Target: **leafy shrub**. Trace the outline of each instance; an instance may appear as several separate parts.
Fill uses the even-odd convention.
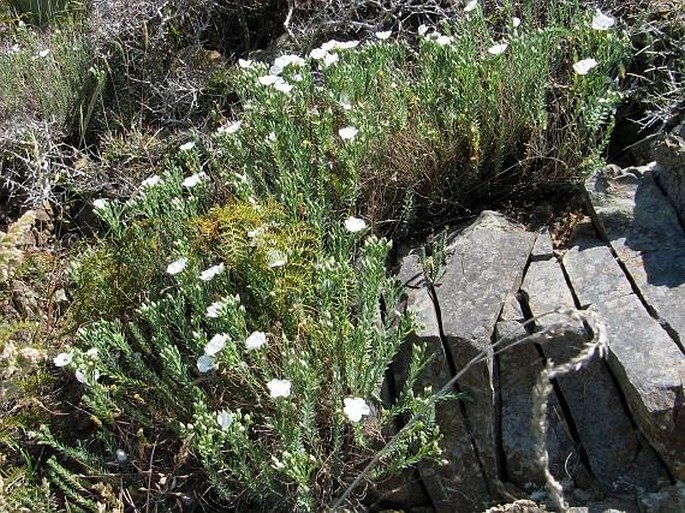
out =
[[[415,416],[422,418],[367,477],[370,482],[424,458],[439,458],[438,437],[429,397],[413,395],[411,379],[392,404],[383,403],[380,392],[386,369],[414,324],[410,317],[396,311],[402,289],[385,271],[391,245],[380,233],[409,233],[432,216],[469,205],[475,199],[510,188],[575,181],[599,159],[617,96],[611,77],[620,73],[626,42],[619,33],[591,29],[592,14],[572,3],[567,9],[549,10],[544,26],[531,11],[514,12],[509,4],[494,16],[478,8],[450,25],[421,29],[417,45],[395,40],[390,33],[378,32],[364,42],[329,42],[306,56],[282,55],[273,64],[243,61],[227,77],[243,109],[241,118],[222,125],[215,133],[183,143],[158,174],[148,177],[127,201],[99,199],[93,205],[104,226],[100,242],[76,258],[71,269],[74,308],[70,319],[78,328],[75,345],[54,359],[84,385],[81,406],[92,418],[92,427],[76,448],[42,428],[35,437],[54,451],[53,472],[79,507],[88,511],[98,494],[59,469],[79,468],[113,482],[125,468],[145,468],[151,472],[126,474],[126,486],[149,491],[127,496],[129,504],[168,508],[173,498],[192,490],[225,506],[290,511],[324,511],[384,443],[396,419]],[[416,377],[427,360],[416,358],[408,375]],[[159,498],[150,499],[152,479]]]

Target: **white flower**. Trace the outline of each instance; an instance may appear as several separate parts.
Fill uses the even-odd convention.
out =
[[[206,316],[209,318],[218,318],[221,314],[222,310],[227,306],[223,301],[218,301],[209,305],[206,310]]]
[[[152,175],[141,182],[140,187],[143,188],[153,187],[157,185],[161,180],[160,176],[156,175]]]
[[[362,398],[352,397],[348,397],[344,399],[344,412],[350,421],[355,422],[359,422],[364,415],[370,415],[370,409],[366,402]]]
[[[200,183],[208,178],[205,172],[200,172],[187,177],[182,183],[182,185],[187,188],[191,188],[196,186]]]
[[[227,124],[222,126],[217,129],[217,133],[221,134],[225,133],[228,134],[232,134],[237,132],[241,127],[241,121],[235,121],[235,122]]]
[[[179,148],[179,150],[184,151],[188,151],[194,148],[195,146],[195,142],[193,141],[189,141],[189,142],[182,144]]]
[[[354,233],[364,230],[367,226],[365,220],[352,216],[348,217],[344,223],[345,227],[349,232]]]
[[[264,228],[261,227],[259,228],[247,231],[247,236],[250,238],[255,238],[262,234],[264,232]]]
[[[300,82],[304,79],[303,78],[302,74],[298,73],[294,75],[293,75],[292,79],[296,82]]]
[[[228,410],[222,410],[217,413],[216,420],[218,425],[224,430],[228,429],[231,425],[233,421],[233,416]]]
[[[271,379],[266,385],[269,390],[271,398],[288,397],[290,394],[292,384],[290,380],[284,379]]]
[[[512,24],[514,28],[515,28],[519,27],[521,23],[521,19],[517,17],[512,17]]]
[[[21,49],[20,45],[18,44],[14,44],[11,48],[9,54],[18,53]]]
[[[92,369],[92,371],[77,369],[75,372],[75,377],[80,383],[88,385],[97,382],[100,376],[100,372],[96,369]]]
[[[478,4],[478,0],[471,0],[464,8],[464,12],[471,12],[475,10],[477,8]]]
[[[359,41],[355,40],[349,40],[351,41],[342,42],[338,42],[336,46],[337,49],[352,49],[358,46],[359,45]]]
[[[293,88],[293,86],[284,81],[279,81],[274,84],[274,88],[277,90],[286,94],[290,93],[290,92]]]
[[[339,129],[338,133],[340,137],[344,140],[351,140],[355,138],[358,132],[358,129],[354,127],[348,126],[350,127],[346,127]]]
[[[269,75],[262,76],[258,78],[258,82],[262,85],[267,86],[273,85],[279,78],[281,78],[276,75],[271,74]]]
[[[573,70],[577,73],[581,75],[585,75],[593,68],[598,64],[596,60],[592,58],[587,58],[589,59],[584,59],[577,62],[573,65]]]
[[[200,373],[205,373],[215,368],[215,362],[213,357],[204,353],[203,355],[198,358],[197,363],[197,367]]]
[[[274,64],[269,68],[269,75],[274,76],[280,75],[283,69],[281,66]]]
[[[201,281],[209,281],[218,275],[225,271],[225,267],[224,263],[220,263],[220,264],[212,266],[209,268],[201,272],[200,277]]]
[[[392,32],[393,31],[390,30],[386,31],[376,32],[375,35],[379,40],[386,40],[391,36]]]
[[[422,24],[418,27],[417,32],[419,36],[425,36],[428,30],[428,26],[424,24]]]
[[[332,54],[328,53],[324,58],[323,61],[324,67],[328,67],[335,63],[339,60],[339,56],[336,54]]]
[[[266,344],[266,334],[260,331],[255,331],[249,335],[245,341],[245,346],[248,351],[259,349],[261,347]]]
[[[267,253],[268,263],[269,268],[277,268],[286,265],[287,261],[287,256],[280,251],[276,250],[272,250]]]
[[[440,35],[436,40],[436,43],[441,46],[446,46],[450,44],[452,40],[452,38],[448,36],[444,35]]]
[[[318,48],[314,49],[309,53],[309,57],[315,60],[319,60],[323,59],[327,54],[328,56],[328,51],[327,51],[322,48]]]
[[[341,42],[338,41],[334,39],[322,44],[320,48],[326,52],[328,52],[334,49],[338,48],[341,43]]]
[[[166,272],[171,275],[175,275],[183,271],[187,264],[187,258],[181,258],[171,263],[167,267]]]
[[[107,200],[102,198],[100,198],[93,201],[93,205],[96,210],[104,209],[107,205]]]
[[[252,65],[253,61],[249,59],[240,59],[239,58],[238,63],[241,68],[248,68]]]
[[[206,355],[212,356],[216,354],[222,350],[225,346],[228,339],[228,335],[224,333],[214,335],[210,340],[205,346],[204,350]]]
[[[274,65],[283,69],[290,65],[296,66],[300,67],[305,65],[305,60],[299,56],[294,54],[284,55],[279,57],[274,60]]]
[[[55,367],[64,367],[70,364],[73,360],[73,353],[62,352],[57,355],[53,360]]]
[[[505,52],[508,47],[508,43],[500,43],[502,44],[497,44],[492,46],[488,49],[488,53],[492,54],[493,55],[499,55]]]
[[[45,49],[40,51],[39,50],[38,55],[39,57],[43,58],[47,57],[50,53],[51,52],[50,49]]]
[[[96,359],[98,355],[98,349],[95,347],[93,347],[86,351],[86,355],[91,359]]]
[[[598,8],[597,8],[594,16],[591,25],[594,30],[598,30],[602,31],[604,30],[608,30],[614,26],[615,22],[614,18],[605,14]]]

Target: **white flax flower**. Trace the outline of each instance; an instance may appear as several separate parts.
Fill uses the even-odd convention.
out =
[[[245,341],[246,350],[250,351],[255,350],[260,348],[266,344],[266,333],[259,331],[255,331],[249,335]]]
[[[208,175],[204,172],[200,172],[192,175],[188,177],[183,180],[182,185],[187,188],[193,188],[199,184],[203,181],[208,179]]]
[[[211,318],[218,318],[226,306],[226,304],[222,301],[216,301],[209,305],[206,310],[206,317]]]
[[[233,415],[228,410],[222,410],[217,413],[216,421],[223,431],[224,430],[228,429],[231,425],[233,421]]]
[[[584,59],[577,62],[573,65],[573,69],[577,74],[581,75],[585,75],[593,68],[598,64],[596,60],[592,58],[587,58],[589,59]]]
[[[492,54],[493,55],[499,55],[505,52],[508,47],[508,43],[500,43],[502,44],[497,44],[492,46],[488,49],[488,53]]]
[[[385,31],[375,32],[375,36],[380,40],[386,40],[391,36],[392,32],[391,30],[387,30],[389,31]]]
[[[215,277],[225,271],[225,267],[224,263],[220,263],[220,264],[212,266],[205,270],[201,272],[200,277],[201,281],[211,281]]]
[[[224,333],[220,333],[213,336],[205,346],[204,350],[206,355],[213,356],[221,351],[225,346],[228,339],[228,335]]]
[[[291,391],[291,381],[287,379],[271,379],[266,385],[269,391],[271,398],[288,397]]]
[[[190,141],[181,145],[179,148],[180,151],[188,151],[192,150],[195,146],[195,142],[194,141]]]
[[[345,414],[351,422],[359,422],[363,416],[367,416],[371,413],[370,408],[364,399],[356,397],[348,397],[344,399],[344,412]]]
[[[595,30],[603,31],[608,30],[614,26],[615,22],[614,18],[605,14],[598,8],[597,8],[591,24],[592,28]]]
[[[365,229],[367,225],[363,219],[351,216],[344,221],[345,228],[351,233],[359,232]]]
[[[197,363],[197,367],[200,373],[207,373],[215,368],[215,363],[214,358],[210,355],[204,354],[198,358]]]
[[[478,4],[478,0],[470,0],[464,8],[464,12],[468,13],[473,11],[477,8]]]
[[[187,258],[181,258],[171,263],[167,267],[166,272],[171,275],[175,275],[183,271],[187,264]]]
[[[356,136],[358,133],[358,129],[354,127],[350,126],[339,129],[338,133],[342,140],[353,140]]]
[[[64,367],[70,364],[73,360],[73,354],[70,352],[60,352],[53,360],[55,367]]]

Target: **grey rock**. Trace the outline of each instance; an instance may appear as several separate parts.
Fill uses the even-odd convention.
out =
[[[553,242],[549,231],[545,230],[537,234],[537,235],[531,255],[533,260],[547,260],[554,257],[554,253]]]
[[[608,168],[589,179],[586,185],[596,226],[601,229],[621,262],[625,266],[641,295],[663,324],[667,326],[677,341],[685,335],[685,247],[685,236],[676,212],[655,181],[655,165],[638,168],[629,168],[619,173],[614,169]]]
[[[451,241],[447,249],[448,256],[445,271],[436,287],[437,300],[441,314],[442,328],[456,371],[460,371],[475,358],[483,358],[480,362],[472,365],[458,381],[459,389],[465,396],[463,403],[490,490],[497,486],[498,476],[497,448],[499,443],[495,435],[496,416],[491,339],[500,313],[508,295],[518,289],[535,239],[535,235],[508,221],[497,213],[485,211],[470,225]]]
[[[460,511],[467,513],[481,511],[490,497],[477,458],[470,440],[468,426],[457,403],[453,401],[437,403],[436,418],[444,436],[441,442],[441,447],[446,464],[428,463],[419,463],[419,470],[424,485],[437,513]],[[424,343],[433,358],[420,377],[414,388],[416,393],[422,393],[427,386],[436,392],[453,377],[443,347],[437,315],[426,284],[423,279],[418,257],[411,254],[403,260],[398,277],[406,286],[406,308],[415,315],[420,328],[402,347],[398,361],[394,366],[396,383],[401,388],[406,382],[408,364],[414,344]]]
[[[613,298],[632,294],[630,284],[607,246],[598,239],[590,237],[579,239],[573,247],[567,251],[563,258],[563,265],[566,271],[571,278],[574,291],[582,308],[594,303],[603,302]]]
[[[557,381],[573,420],[579,441],[584,448],[592,472],[605,489],[615,492],[632,492],[639,486],[655,489],[659,485],[658,478],[666,478],[666,474],[655,453],[647,448],[643,451],[639,433],[634,428],[629,415],[623,407],[620,394],[606,365],[601,359],[595,358],[582,368],[573,373],[560,376]],[[527,293],[531,313],[536,316],[555,309],[574,309],[574,301],[559,263],[553,261],[532,262],[521,287]],[[563,328],[555,330],[557,334],[540,345],[546,356],[557,364],[564,364],[577,355],[589,338],[582,323],[555,314],[540,318],[537,324],[542,330],[559,324]],[[641,465],[636,465],[636,457],[642,451]]]
[[[536,456],[540,450],[538,421],[535,416],[534,391],[543,368],[543,364],[540,354],[531,340],[524,341],[517,345],[511,345],[510,341],[523,340],[528,334],[522,325],[524,318],[517,301],[513,297],[506,303],[496,329],[498,338],[502,338],[502,347],[510,346],[498,355],[499,367],[499,385],[501,392],[501,434],[508,481],[523,489],[527,488],[531,483],[538,487],[545,485],[544,469],[540,459]],[[574,444],[557,398],[554,392],[548,400],[547,409],[547,435],[545,446],[548,453],[550,471],[558,480],[566,477],[565,461],[569,453],[574,450]]]
[[[647,312],[636,296],[628,295],[592,305],[591,310],[597,312],[606,326],[609,349],[608,362],[619,385],[623,391],[634,420],[675,477],[681,479],[685,477],[685,403],[683,399],[683,383],[685,379],[685,358],[674,343],[657,322]]]
[[[676,211],[682,224],[685,225],[685,124],[682,124],[680,127],[655,146],[655,155],[657,160],[658,166],[656,170],[656,181],[669,199]]]
[[[681,513],[685,511],[685,482],[679,481],[674,485],[666,487],[654,493],[650,493],[642,494],[638,500],[639,509],[640,513]]]

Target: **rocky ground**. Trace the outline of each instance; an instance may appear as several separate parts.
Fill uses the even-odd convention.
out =
[[[398,484],[379,502],[414,505],[416,511],[477,512],[494,503],[527,498],[490,511],[539,511],[542,503],[553,509],[546,471],[563,487],[563,499],[576,511],[646,513],[685,511],[685,404],[682,397],[685,378],[685,202],[685,143],[681,129],[665,139],[656,149],[656,161],[642,167],[621,168],[609,166],[586,181],[587,217],[576,224],[567,248],[555,250],[549,232],[533,232],[496,212],[484,211],[475,221],[451,233],[444,251],[445,265],[435,280],[427,279],[417,249],[403,257],[399,278],[407,285],[407,306],[424,326],[412,343],[424,343],[435,356],[419,385],[438,390],[451,379],[456,378],[455,390],[463,400],[439,403],[437,414],[445,436],[442,444],[446,465],[421,465],[418,472]],[[412,347],[408,346],[393,368],[396,386],[403,382]],[[546,389],[540,373],[571,363],[571,372],[551,372],[551,386]],[[587,349],[597,342],[604,348],[585,360]],[[542,424],[536,412],[545,407],[547,421]]]

